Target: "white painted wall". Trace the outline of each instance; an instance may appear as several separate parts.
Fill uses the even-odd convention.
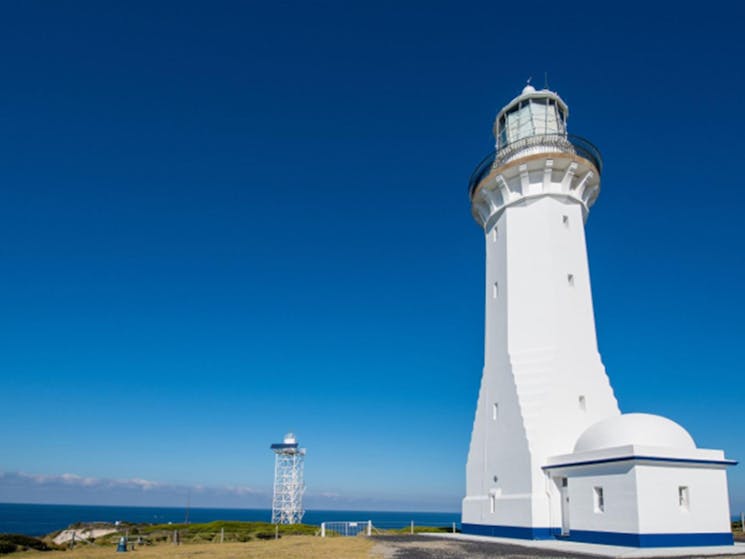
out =
[[[729,505],[725,466],[711,467],[671,465],[638,465],[636,469],[640,517],[639,532],[644,533],[721,533],[730,531]],[[690,503],[688,511],[682,510],[678,505],[678,486],[689,486]]]
[[[570,501],[570,529],[609,532],[637,533],[639,524],[639,510],[637,496],[637,482],[636,475],[631,463],[621,464],[611,464],[572,472],[568,478]],[[602,487],[605,505],[604,512],[596,512],[594,508],[594,487]]]

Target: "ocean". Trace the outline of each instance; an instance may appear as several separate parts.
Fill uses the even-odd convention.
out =
[[[103,521],[108,522],[123,521],[137,523],[176,523],[185,522],[185,508],[110,506],[24,504],[0,504],[0,533],[15,533],[36,536],[44,535],[67,527],[72,523]],[[426,512],[306,510],[303,520],[306,524],[319,525],[323,522],[338,521],[371,521],[376,527],[389,529],[409,526],[412,521],[417,525],[438,526],[450,526],[455,522],[460,528],[460,513]],[[259,521],[269,522],[271,518],[271,509],[241,509],[191,508],[189,512],[189,521],[195,523],[219,520]]]

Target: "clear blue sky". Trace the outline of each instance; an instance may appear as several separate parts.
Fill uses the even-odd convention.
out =
[[[603,190],[586,226],[600,349],[623,411],[659,412],[685,425],[701,447],[724,448],[730,458],[745,460],[743,405],[744,276],[742,160],[745,144],[743,7],[736,2],[686,5],[512,2],[42,2],[10,0],[0,5],[0,341],[0,372],[4,378],[0,411],[0,500],[112,500],[104,490],[84,496],[85,482],[64,473],[90,478],[89,487],[118,486],[117,503],[168,504],[168,496],[142,490],[144,479],[179,492],[196,485],[212,488],[193,505],[267,506],[274,461],[268,446],[292,429],[309,450],[306,475],[310,502],[316,505],[457,510],[464,487],[464,469],[483,358],[483,235],[471,217],[465,186],[472,169],[491,148],[493,116],[531,77],[541,87],[545,77],[570,105],[569,131],[593,140],[605,156]],[[729,470],[734,512],[745,509],[745,475],[741,466]]]

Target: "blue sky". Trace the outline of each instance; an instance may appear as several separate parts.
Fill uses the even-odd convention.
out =
[[[465,462],[483,358],[483,240],[469,210],[466,179],[492,146],[491,127],[495,114],[531,77],[538,87],[547,79],[570,105],[569,130],[596,143],[606,159],[601,195],[586,226],[600,349],[622,410],[659,413],[684,424],[701,447],[724,448],[731,459],[745,459],[742,433],[744,304],[742,152],[745,117],[737,100],[745,85],[741,28],[745,8],[733,2],[667,9],[653,4],[400,2],[37,2],[16,0],[0,5],[0,230],[2,375],[0,501],[91,502],[101,498],[115,504],[178,504],[188,487],[212,488],[191,497],[193,506],[268,506],[274,461],[268,446],[293,429],[308,450],[306,477],[310,502],[316,506],[457,510],[464,488]],[[745,475],[741,466],[729,470],[733,512],[745,509]]]

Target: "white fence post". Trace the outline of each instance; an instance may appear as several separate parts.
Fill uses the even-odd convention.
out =
[[[371,520],[368,520],[367,527],[367,536],[371,536],[372,534],[372,524]]]
[[[745,533],[745,512],[741,512],[741,532]]]
[[[322,522],[321,527],[321,536],[322,538],[326,537],[326,523],[324,522]]]
[[[456,524],[454,521],[452,524],[452,533],[456,533]]]
[[[412,519],[410,526],[410,534],[413,535],[414,533],[414,522]]]
[[[220,539],[220,543],[224,543],[224,527],[222,527],[221,530]]]

